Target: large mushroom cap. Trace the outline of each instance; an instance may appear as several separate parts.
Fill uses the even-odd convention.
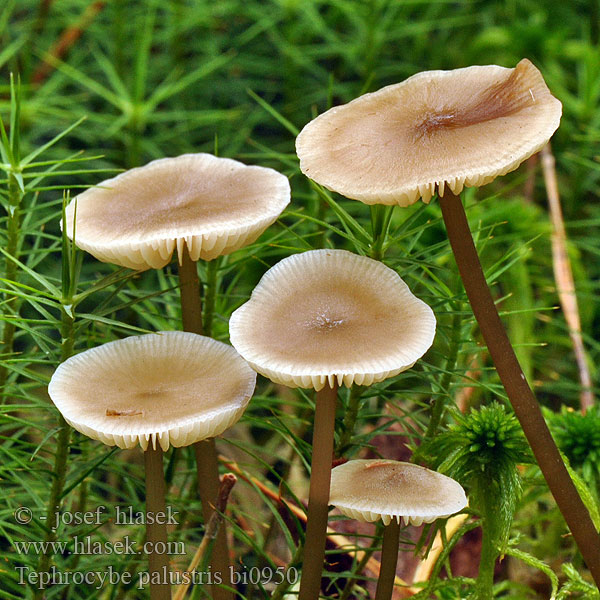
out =
[[[267,272],[254,290],[249,301],[234,312],[230,320],[230,339],[235,348],[257,371],[274,381],[290,386],[320,389],[335,382],[349,386],[353,383],[368,385],[394,375],[411,367],[426,351],[432,343],[435,331],[435,318],[431,309],[411,293],[407,286],[394,271],[377,261],[342,250],[315,250],[291,256],[281,261]]]
[[[335,506],[345,515],[363,522],[371,522],[381,519],[386,526],[394,518],[399,522],[402,517],[406,524],[420,525],[424,522],[428,523],[440,518],[449,516],[463,509],[467,504],[465,492],[458,482],[446,476],[417,465],[391,460],[374,459],[368,460],[350,460],[334,468],[331,475],[331,489],[329,503]]]
[[[73,356],[59,366],[52,377],[48,390],[51,398],[67,422],[77,430],[94,439],[123,448],[132,448],[139,443],[145,451],[150,440],[155,448],[157,439],[164,451],[170,446],[184,446],[220,434],[240,418],[254,391],[256,374],[232,347],[209,338],[186,332],[161,332],[114,341]]]
[[[173,251],[177,248],[180,260],[185,244],[193,261],[210,260],[238,249],[256,240],[261,233],[276,220],[290,200],[290,187],[286,177],[272,169],[256,166],[248,166],[234,160],[201,153],[155,160],[142,167],[132,169],[85,191],[72,200],[66,210],[67,234],[73,238],[73,221],[76,207],[75,243],[100,260],[135,269],[161,268],[170,261]]]
[[[529,60],[524,59],[513,69],[492,65],[470,67],[449,71],[432,71],[419,73],[402,82],[362,96],[345,105],[332,108],[307,124],[298,137],[296,144],[301,169],[307,176],[331,190],[368,204],[410,205],[421,197],[427,203],[438,188],[441,195],[446,185],[457,195],[465,186],[481,186],[512,170],[544,145],[558,127],[561,114],[561,103],[551,95],[540,73]]]

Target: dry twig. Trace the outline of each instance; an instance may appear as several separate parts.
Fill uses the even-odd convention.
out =
[[[32,84],[39,85],[46,79],[57,63],[62,58],[81,36],[100,11],[105,7],[106,1],[94,1],[88,5],[77,22],[73,25],[64,30],[60,37],[53,45],[46,54],[43,60],[34,73],[32,77]]]
[[[543,171],[552,225],[552,249],[554,273],[560,302],[569,330],[578,367],[581,386],[580,402],[583,413],[594,403],[591,379],[581,332],[581,323],[571,266],[566,247],[567,239],[561,207],[555,168],[555,160],[548,143],[541,151]]]
[[[236,476],[231,473],[226,473],[222,477],[216,502],[215,510],[207,523],[204,536],[187,570],[188,573],[193,573],[204,558],[210,545],[215,539],[219,530],[227,504],[230,493],[237,480]],[[180,585],[174,595],[173,600],[183,600],[190,585],[189,581]]]

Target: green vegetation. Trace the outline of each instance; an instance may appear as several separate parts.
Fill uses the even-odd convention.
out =
[[[282,216],[254,244],[198,268],[210,296],[204,322],[215,338],[228,343],[228,318],[248,297],[264,271],[286,256],[317,247],[341,248],[384,260],[435,313],[438,325],[434,347],[410,370],[371,387],[340,388],[335,428],[335,458],[379,457],[419,461],[459,479],[471,500],[465,521],[448,540],[444,524],[402,529],[398,576],[411,585],[414,569],[438,531],[446,544],[428,578],[412,587],[418,598],[457,599],[484,593],[507,599],[598,598],[598,593],[525,442],[481,338],[458,274],[443,226],[439,202],[376,211],[315,186],[299,172],[294,145],[296,134],[314,116],[333,106],[425,70],[492,64],[513,67],[525,56],[541,70],[551,91],[563,102],[563,121],[552,142],[587,364],[596,383],[600,351],[600,153],[600,4],[597,0],[556,3],[545,0],[398,2],[391,0],[173,0],[168,1],[0,0],[0,251],[1,359],[0,454],[0,599],[41,598],[42,573],[54,575],[45,599],[125,600],[150,597],[140,578],[147,570],[142,524],[117,522],[116,506],[144,512],[143,452],[110,448],[70,429],[47,396],[46,388],[56,365],[73,354],[128,335],[181,328],[177,265],[139,273],[100,262],[72,245],[58,225],[66,202],[81,190],[130,167],[189,152],[208,152],[276,169],[291,178],[292,201]],[[599,526],[600,461],[597,407],[581,414],[580,370],[558,294],[551,245],[552,230],[540,160],[530,160],[517,171],[463,196],[485,274],[519,358],[594,522]],[[313,392],[288,389],[259,377],[256,393],[241,421],[217,442],[222,471],[237,475],[225,517],[242,599],[296,597],[295,581],[301,568],[314,408]],[[362,528],[356,537],[349,521],[331,512],[329,526],[345,533],[346,541],[329,540],[323,585],[328,597],[365,599],[374,594],[381,528]],[[178,513],[169,535],[172,572],[186,572],[205,534],[192,449],[166,452],[167,505]],[[482,523],[489,528],[483,537],[484,575],[476,580]],[[186,598],[202,598],[207,587],[191,586]],[[46,554],[32,542],[58,542]],[[101,553],[84,551],[83,540],[98,544]],[[196,571],[208,574],[206,556]]]

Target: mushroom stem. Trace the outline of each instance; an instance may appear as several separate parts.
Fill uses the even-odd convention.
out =
[[[317,393],[314,426],[308,513],[303,565],[299,596],[299,600],[316,600],[319,596],[325,553],[326,530],[327,526],[333,449],[336,403],[338,385],[331,387],[326,386]]]
[[[200,282],[197,269],[197,263],[192,260],[186,245],[183,253],[181,265],[179,271],[183,330],[201,335],[203,334],[202,308],[200,297]],[[198,489],[202,505],[204,522],[207,523],[213,513],[220,483],[218,468],[218,460],[215,442],[212,438],[194,443],[198,480]],[[216,538],[211,559],[212,573],[220,575],[225,584],[229,584],[229,553],[225,528],[222,525]],[[212,596],[214,600],[231,600],[231,593],[225,589],[214,585],[212,589]]]
[[[489,289],[474,245],[461,199],[447,188],[440,200],[441,208],[449,239],[464,286],[475,316],[501,381],[553,496],[597,585],[600,585],[600,540],[590,517],[568,473],[554,441],[550,433],[534,395],[526,380],[501,321]]]
[[[200,283],[197,270],[197,263],[190,258],[188,250],[186,246],[182,254],[181,263],[179,270],[180,288],[180,297],[182,312],[182,326],[183,330],[201,335],[203,334],[202,313],[202,308],[200,292]]]
[[[400,523],[399,518],[392,518],[391,522],[384,528],[381,561],[381,566],[377,586],[375,600],[389,600],[392,596],[393,588],[395,579],[399,544]]]
[[[166,514],[165,492],[166,494],[163,470],[163,452],[158,442],[155,449],[150,442],[144,454],[146,485],[146,542],[150,547],[149,558],[150,596],[151,600],[170,600],[171,596],[170,586],[168,582],[169,574],[169,558],[167,552],[167,535],[166,524],[155,517],[160,513]]]

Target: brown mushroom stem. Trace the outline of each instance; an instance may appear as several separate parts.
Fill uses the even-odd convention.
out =
[[[183,253],[181,265],[179,271],[183,330],[201,335],[203,334],[202,306],[200,292],[201,284],[198,276],[197,263],[192,260],[186,247]],[[220,482],[218,468],[218,459],[214,438],[194,443],[197,469],[198,489],[202,505],[203,517],[206,524],[213,513]],[[225,528],[223,525],[219,530],[212,553],[211,561],[212,573],[218,573],[225,584],[229,584],[229,572],[230,562]],[[214,585],[212,589],[212,596],[214,600],[231,600],[232,594],[225,589]]]
[[[197,263],[190,258],[189,253],[186,247],[181,258],[181,264],[179,268],[180,292],[180,297],[182,313],[182,326],[183,330],[201,335],[203,334],[202,311],[202,307],[200,289],[200,282],[197,270]]]
[[[331,387],[326,386],[317,393],[314,425],[308,512],[304,556],[299,595],[299,600],[316,600],[319,596],[325,553],[325,546],[333,450],[336,403],[338,385]]]
[[[600,585],[600,540],[589,515],[569,475],[547,426],[535,397],[525,378],[499,316],[488,286],[474,245],[461,199],[447,188],[440,200],[441,208],[449,239],[464,286],[475,316],[501,381],[553,496],[597,585]]]
[[[392,596],[393,588],[395,579],[398,554],[400,526],[399,518],[392,518],[391,522],[384,528],[381,561],[381,566],[377,586],[375,600],[389,600]]]
[[[167,552],[167,535],[166,524],[159,518],[154,518],[161,513],[166,516],[166,506],[165,497],[166,491],[163,470],[163,452],[157,441],[155,449],[150,442],[144,454],[146,485],[146,544],[145,548],[148,552],[150,583],[150,600],[171,600],[171,594],[169,582],[169,558]]]

